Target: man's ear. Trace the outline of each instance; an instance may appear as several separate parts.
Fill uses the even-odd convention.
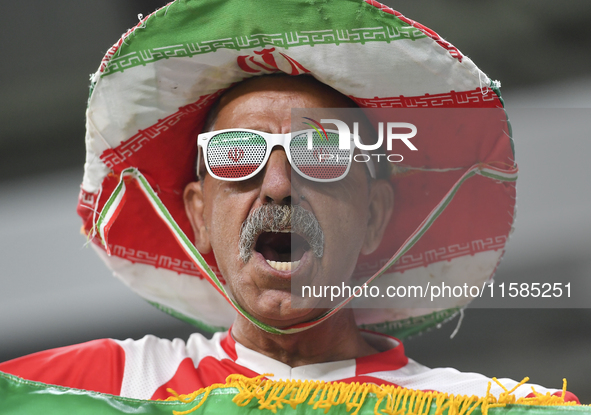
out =
[[[203,187],[201,182],[190,182],[185,188],[183,196],[184,200],[186,214],[191,224],[194,234],[194,244],[201,254],[206,254],[212,251],[208,233],[203,214],[204,214],[204,208]]]
[[[385,231],[390,219],[393,210],[394,198],[394,192],[390,183],[385,180],[377,180],[372,183],[369,194],[369,210],[368,225],[364,242],[361,251],[362,254],[366,255],[370,254],[378,248],[382,240]]]

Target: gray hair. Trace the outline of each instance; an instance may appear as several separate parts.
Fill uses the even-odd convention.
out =
[[[258,236],[263,232],[280,232],[285,230],[289,230],[305,238],[315,256],[319,258],[323,256],[324,240],[324,235],[319,223],[314,214],[298,205],[286,205],[266,204],[254,210],[242,224],[239,243],[240,257],[244,263],[248,262],[252,256],[252,252]]]

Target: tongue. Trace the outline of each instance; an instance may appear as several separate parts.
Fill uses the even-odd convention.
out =
[[[281,254],[271,246],[266,245],[256,250],[258,250],[261,253],[266,260],[276,261],[281,262],[290,262],[291,260],[288,256],[290,255],[288,254]]]

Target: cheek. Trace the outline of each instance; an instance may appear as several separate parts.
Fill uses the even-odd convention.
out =
[[[353,246],[358,244],[354,243],[359,239],[363,240],[369,217],[367,180],[364,171],[358,163],[353,163],[356,169],[352,169],[346,179],[342,181],[332,183],[327,187],[321,188],[317,195],[320,202],[318,206],[322,212],[323,219],[327,226],[322,228],[324,231],[338,238],[348,238],[340,243],[350,242]]]
[[[329,209],[327,209],[324,218],[321,222],[325,236],[325,249],[327,264],[330,267],[336,267],[345,272],[352,272],[357,261],[358,256],[364,241],[367,228],[368,209],[364,203],[334,203],[334,200]]]
[[[212,249],[215,256],[218,267],[224,278],[228,279],[240,267],[241,263],[239,259],[239,248],[238,248],[241,225],[248,215],[252,202],[252,196],[236,194],[222,188],[210,193],[211,197],[206,206],[204,214]]]
[[[335,215],[337,222],[335,225],[337,231],[334,235],[338,238],[342,238],[342,244],[350,249],[361,249],[367,228],[367,210],[361,208],[353,211],[350,209],[343,209]]]

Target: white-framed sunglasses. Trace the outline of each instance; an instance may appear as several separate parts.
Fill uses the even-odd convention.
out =
[[[225,181],[242,181],[253,177],[264,168],[274,147],[282,146],[292,167],[299,175],[309,180],[319,182],[331,182],[343,179],[349,172],[354,156],[355,145],[352,135],[350,149],[339,149],[339,131],[327,130],[325,135],[313,130],[304,130],[292,133],[280,134],[274,134],[253,130],[236,128],[208,132],[199,134],[197,141],[198,148],[202,149],[202,154],[208,173],[214,178]],[[375,166],[369,154],[365,151],[361,150],[364,155],[364,161],[368,168],[371,178],[376,178]],[[198,156],[197,172],[199,176],[199,164],[202,157]]]

